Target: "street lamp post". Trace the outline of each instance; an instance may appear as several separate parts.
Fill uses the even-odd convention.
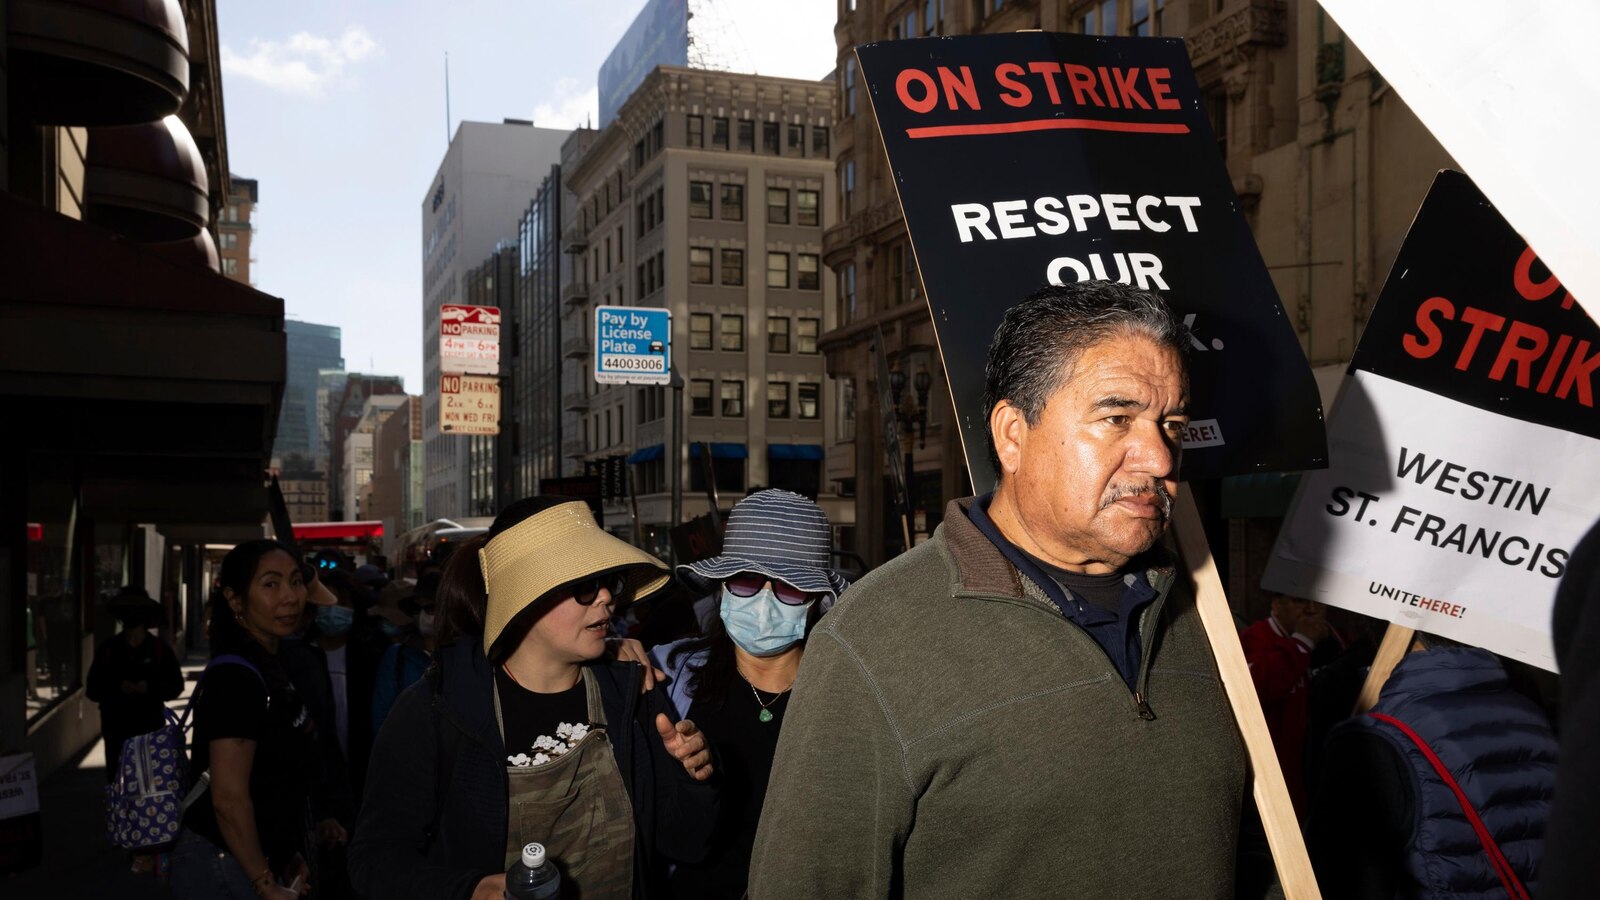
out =
[[[919,365],[916,374],[910,381],[915,393],[909,397],[906,393],[907,377],[898,359],[889,373],[889,383],[896,415],[901,427],[907,438],[904,447],[904,467],[907,493],[910,500],[908,514],[913,520],[908,526],[908,551],[911,531],[915,528],[914,517],[919,500],[915,479],[913,444],[909,439],[914,431],[917,437],[917,447],[925,448],[928,400],[932,379],[925,366]]]

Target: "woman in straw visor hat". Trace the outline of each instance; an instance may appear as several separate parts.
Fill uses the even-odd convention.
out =
[[[661,690],[639,691],[642,669],[636,662],[604,662],[608,622],[616,609],[652,596],[669,583],[660,561],[598,529],[585,502],[538,497],[515,502],[497,517],[475,559],[483,581],[457,594],[482,603],[481,616],[446,613],[454,622],[482,621],[481,634],[465,633],[439,650],[429,674],[401,695],[376,741],[362,814],[350,852],[351,881],[363,897],[498,900],[504,889],[504,873],[526,842],[542,842],[562,873],[565,888],[587,898],[661,897],[668,861],[694,861],[704,857],[716,817],[717,795],[710,783],[711,751],[693,723],[677,716]],[[471,556],[452,560],[445,582],[471,572]]]
[[[712,854],[705,860],[676,866],[670,882],[677,898],[740,898],[745,894],[752,849],[785,710],[811,628],[847,585],[845,579],[829,568],[832,535],[826,515],[813,501],[789,491],[769,489],[748,496],[731,510],[721,555],[678,567],[679,579],[702,594],[714,595],[719,615],[711,620],[703,636],[656,647],[650,652],[658,667],[669,673],[668,689],[678,713],[705,725],[712,736],[721,768],[722,806]]]

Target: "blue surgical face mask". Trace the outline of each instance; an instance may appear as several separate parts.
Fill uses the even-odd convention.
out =
[[[383,617],[378,617],[378,622],[380,630],[384,637],[392,639],[402,636],[403,631],[402,627]]]
[[[739,597],[724,587],[721,592],[720,614],[729,636],[738,647],[755,656],[772,656],[782,652],[804,639],[810,604],[792,605],[781,603],[768,586],[749,597]]]
[[[354,613],[352,608],[340,606],[325,606],[318,609],[316,615],[316,622],[319,632],[324,635],[332,637],[343,636],[349,631],[353,623]]]

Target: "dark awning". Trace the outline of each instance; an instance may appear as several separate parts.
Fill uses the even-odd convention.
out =
[[[769,444],[768,449],[769,458],[773,460],[787,460],[820,461],[825,459],[824,449],[821,445],[809,444]]]
[[[627,463],[634,464],[660,460],[664,458],[664,444],[655,444],[635,450],[627,459]]]

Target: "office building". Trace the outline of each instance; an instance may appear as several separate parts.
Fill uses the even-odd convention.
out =
[[[426,472],[425,476],[427,519],[464,516],[472,505],[470,439],[439,432],[439,310],[442,305],[466,303],[466,273],[489,256],[502,241],[515,237],[520,216],[552,166],[558,161],[561,144],[569,132],[536,127],[526,121],[508,120],[504,123],[461,122],[421,203],[423,296],[421,308],[424,382],[422,386]]]
[[[341,330],[337,327],[292,320],[285,321],[287,348],[287,378],[273,451],[278,467],[286,474],[300,475],[312,471],[327,471],[329,454],[325,448],[318,402],[320,373],[324,369],[342,369],[344,364],[341,352]]]
[[[373,520],[370,485],[375,465],[374,451],[377,432],[397,410],[408,407],[411,398],[403,393],[372,393],[363,400],[353,425],[345,436],[340,473],[340,499],[345,505],[343,509],[343,520],[351,521]]]
[[[376,430],[373,440],[373,466],[370,484],[371,502],[363,511],[363,518],[380,521],[383,526],[386,550],[392,554],[397,536],[424,524],[422,504],[422,477],[423,473],[421,411],[421,397],[409,395]]]
[[[259,197],[259,187],[256,179],[244,178],[230,173],[229,178],[231,188],[228,203],[222,206],[217,224],[217,250],[221,271],[224,276],[244,284],[253,284],[251,247],[254,230],[252,219]]]
[[[575,413],[562,412],[563,370],[561,351],[562,290],[572,279],[574,257],[562,252],[563,217],[576,203],[562,181],[561,166],[553,166],[519,222],[517,296],[507,321],[511,322],[514,341],[503,343],[503,360],[508,362],[510,379],[502,381],[502,428],[509,432],[509,464],[502,480],[509,476],[510,496],[521,497],[538,493],[541,481],[567,475],[578,457],[563,461],[561,445],[578,421]],[[574,134],[593,136],[595,132],[586,128]]]
[[[564,296],[562,405],[579,426],[562,440],[587,473],[604,479],[606,527],[666,555],[674,477],[681,479],[685,520],[707,510],[713,484],[725,509],[753,487],[784,487],[817,497],[836,524],[849,528],[851,511],[822,480],[822,448],[833,441],[831,386],[817,341],[832,325],[834,280],[822,277],[822,237],[836,204],[830,145],[834,91],[831,83],[660,66],[642,80],[609,126],[594,136],[573,135],[588,148],[562,160],[562,176],[576,200],[562,243],[576,265]],[[673,364],[683,380],[678,454],[669,447],[678,394],[666,387],[598,386],[591,377],[594,309],[603,304],[671,309]]]
[[[513,370],[517,332],[514,316],[518,293],[518,242],[508,239],[499,243],[485,260],[467,271],[465,278],[465,302],[470,305],[490,306],[501,310],[500,406],[501,418],[498,435],[469,435],[457,438],[467,446],[467,516],[494,516],[503,505],[511,500],[512,463],[514,430],[505,421],[514,388]]]
[[[348,440],[353,433],[363,432],[370,436],[378,423],[374,421],[363,424],[372,411],[370,400],[375,397],[390,398],[387,405],[379,405],[380,409],[390,412],[399,401],[393,399],[405,395],[402,378],[394,376],[348,373],[344,375],[342,391],[337,398],[331,398],[331,432],[329,478],[329,513],[331,521],[349,521],[360,520],[355,512],[360,498],[351,489],[365,484],[366,478],[357,479],[353,472],[364,467],[370,475],[371,439],[352,443]],[[358,461],[349,454],[352,449],[359,450],[363,459]]]

